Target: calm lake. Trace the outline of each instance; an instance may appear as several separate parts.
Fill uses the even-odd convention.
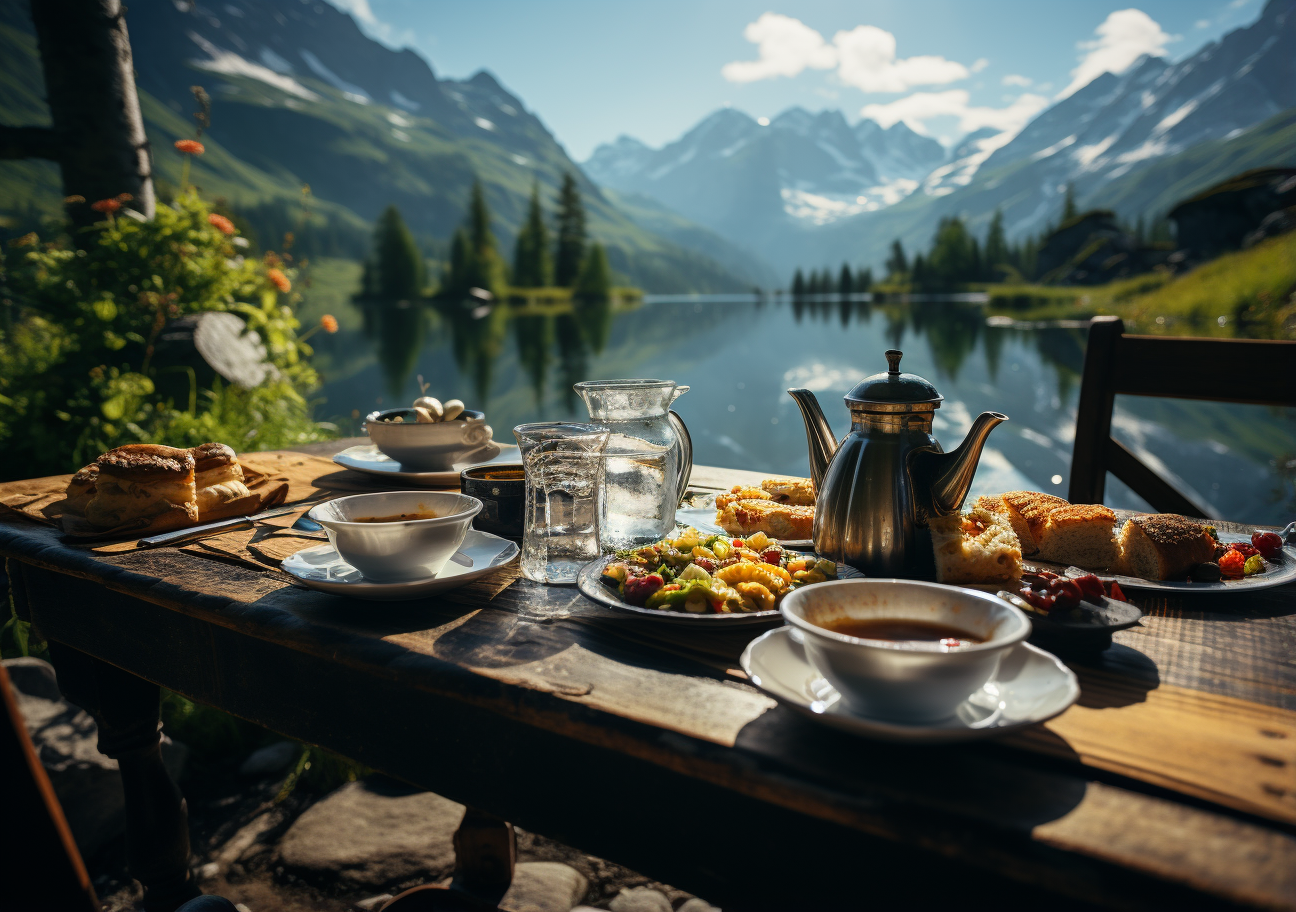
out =
[[[734,296],[687,300],[648,297],[640,307],[620,312],[515,314],[509,306],[446,313],[424,305],[374,314],[330,337],[317,337],[317,362],[325,381],[318,415],[335,420],[344,432],[358,433],[359,417],[377,408],[409,404],[418,394],[417,373],[429,384],[428,394],[484,410],[498,440],[513,443],[511,427],[523,422],[584,417],[583,405],[569,390],[575,380],[635,377],[671,379],[693,388],[675,406],[691,430],[697,463],[797,475],[809,474],[802,419],[786,388],[813,389],[839,437],[849,426],[842,394],[865,376],[886,369],[885,349],[904,350],[902,369],[928,378],[946,398],[935,419],[935,433],[947,451],[957,445],[979,411],[997,410],[1011,417],[989,437],[972,493],[1026,488],[1067,495],[1075,413],[1086,332],[1080,327],[988,325],[982,308],[972,303],[938,302],[881,305],[859,300],[794,305],[785,297]],[[1113,434],[1179,487],[1219,516],[1243,521],[1285,524],[1296,510],[1289,494],[1296,469],[1296,410],[1122,397],[1117,400]],[[1126,486],[1109,478],[1107,502],[1116,507],[1147,508]],[[1221,378],[1222,383],[1245,383],[1247,378]]]

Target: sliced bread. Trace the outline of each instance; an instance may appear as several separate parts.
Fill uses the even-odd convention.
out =
[[[1035,555],[1039,549],[1039,542],[1049,514],[1054,509],[1068,505],[1067,501],[1059,497],[1039,492],[1023,491],[1014,491],[980,498],[977,503],[978,507],[1005,514],[1011,523],[1024,555]]]
[[[955,514],[929,520],[938,581],[944,583],[983,583],[1004,582],[1020,579],[1022,572],[1020,543],[1007,516],[977,505],[967,515]]]
[[[1040,560],[1075,566],[1090,570],[1108,570],[1117,563],[1118,550],[1112,535],[1116,519],[1115,513],[1107,506],[1091,504],[1070,504],[1050,510],[1038,542],[1039,550],[1035,557]]]
[[[1126,521],[1120,533],[1118,543],[1120,551],[1118,570],[1123,574],[1150,580],[1164,580],[1182,577],[1195,565],[1213,560],[1215,553],[1215,543],[1203,525],[1176,514],[1137,514]]]

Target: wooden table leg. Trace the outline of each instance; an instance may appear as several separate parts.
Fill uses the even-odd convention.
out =
[[[145,912],[169,912],[200,893],[189,868],[190,847],[185,799],[163,765],[161,754],[160,691],[158,686],[81,652],[51,641],[50,653],[57,672],[60,689],[69,700],[89,712],[98,724],[98,750],[118,761],[124,789],[127,830],[128,861],[132,875],[145,886]]]
[[[510,823],[469,806],[453,838],[456,860],[454,886],[482,899],[497,903],[509,889],[514,875],[517,852],[516,834]]]

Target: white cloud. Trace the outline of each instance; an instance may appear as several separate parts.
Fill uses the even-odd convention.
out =
[[[1087,52],[1071,72],[1072,80],[1059,94],[1059,98],[1068,96],[1106,72],[1121,73],[1143,55],[1161,56],[1173,38],[1162,30],[1158,23],[1141,10],[1131,8],[1110,13],[1095,31],[1097,37],[1093,40],[1079,43],[1077,47]]]
[[[1023,75],[1015,74],[1007,74],[1002,79],[1002,84],[1006,86],[1010,86],[1029,87],[1032,83],[1032,79]]]
[[[832,40],[839,57],[838,75],[842,82],[868,92],[902,92],[919,85],[945,84],[965,78],[969,75],[968,67],[942,57],[929,55],[900,59],[896,58],[896,40],[894,34],[873,26],[858,26],[850,31],[839,31]]]
[[[1247,5],[1252,0],[1232,0],[1229,4],[1229,9],[1237,9]]]
[[[874,26],[859,26],[851,30],[837,32],[830,43],[817,31],[795,18],[767,11],[744,29],[744,37],[758,47],[758,60],[730,62],[722,67],[722,75],[730,82],[746,83],[783,76],[793,77],[807,69],[836,70],[841,83],[869,92],[902,92],[919,85],[944,84],[968,77],[970,71],[963,64],[933,55],[897,58],[895,35]]]
[[[1198,20],[1194,23],[1194,27],[1198,29],[1202,29],[1207,28],[1211,25],[1211,21],[1207,19]]]
[[[971,72],[978,73],[989,67],[989,60],[985,58],[979,58],[970,67]]]
[[[795,76],[807,68],[818,69],[830,69],[837,65],[837,53],[835,48],[827,44],[820,33],[796,19],[768,11],[746,26],[743,33],[745,38],[759,47],[759,58],[754,61],[735,61],[722,66],[722,74],[728,81],[740,83],[752,82],[779,76]]]
[[[998,108],[970,105],[970,93],[960,88],[938,92],[918,92],[889,103],[865,105],[860,112],[862,116],[876,121],[884,127],[888,127],[901,120],[917,132],[927,134],[926,121],[945,116],[957,117],[960,129],[969,132],[988,126],[1013,135],[1049,103],[1046,97],[1029,93],[1022,94],[1006,107]]]

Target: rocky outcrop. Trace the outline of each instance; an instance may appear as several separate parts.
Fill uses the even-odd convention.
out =
[[[1064,223],[1045,237],[1038,254],[1037,271],[1045,284],[1066,285],[1096,285],[1147,272],[1166,261],[1171,252],[1169,246],[1141,245],[1133,235],[1120,227],[1113,212],[1106,210],[1095,210],[1080,214]]]
[[[1216,185],[1176,205],[1168,215],[1176,224],[1177,245],[1190,261],[1201,262],[1227,252],[1249,246],[1265,238],[1291,230],[1296,216],[1296,168],[1263,168],[1245,172]]]

